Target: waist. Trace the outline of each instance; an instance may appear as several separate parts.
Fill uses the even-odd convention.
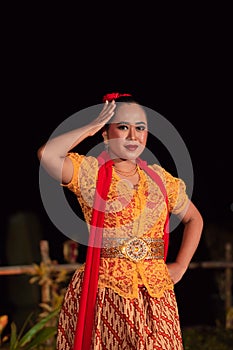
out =
[[[107,237],[103,237],[101,253],[101,258],[126,258],[133,261],[137,261],[153,259],[164,259],[164,243],[163,239],[147,238],[140,238],[136,237],[132,238],[123,238]]]

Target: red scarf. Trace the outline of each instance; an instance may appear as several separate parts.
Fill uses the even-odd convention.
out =
[[[112,177],[112,169],[113,161],[110,159],[108,153],[104,151],[99,155],[98,160],[100,166],[99,168],[96,188],[96,192],[94,200],[90,232],[83,280],[81,297],[79,304],[79,309],[77,322],[73,350],[89,350],[91,345],[96,298],[98,286],[98,278],[100,258],[102,237],[102,232],[104,221],[105,205]],[[168,200],[165,187],[159,175],[153,170],[147,166],[147,162],[138,158],[137,163],[157,184],[160,188],[168,206]],[[169,236],[169,213],[167,209],[167,215],[164,230],[164,260],[166,260],[168,248]]]

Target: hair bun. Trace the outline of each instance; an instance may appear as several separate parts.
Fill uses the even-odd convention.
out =
[[[103,101],[103,102],[107,102],[105,101],[111,102],[111,101],[119,98],[123,96],[133,96],[130,94],[123,94],[116,92],[114,93],[109,93],[105,95],[104,94]]]

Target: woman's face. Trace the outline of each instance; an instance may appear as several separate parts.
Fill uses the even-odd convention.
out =
[[[148,129],[146,113],[141,106],[135,103],[122,103],[117,107],[116,112],[112,119],[109,127],[106,133],[107,133],[109,150],[112,159],[121,158],[121,159],[134,160],[142,153],[145,147],[147,139],[148,133]]]

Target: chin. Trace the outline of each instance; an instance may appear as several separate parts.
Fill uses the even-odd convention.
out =
[[[133,161],[137,159],[139,156],[140,158],[140,156],[142,152],[138,153],[139,152],[132,154],[125,154],[120,158],[123,159]]]
[[[117,159],[128,160],[133,161],[131,160],[136,160],[136,158],[140,157],[141,153],[142,155],[143,150],[140,150],[140,152],[136,151],[138,152],[121,152],[117,151],[119,152],[114,152],[110,151],[109,153],[112,159]]]

